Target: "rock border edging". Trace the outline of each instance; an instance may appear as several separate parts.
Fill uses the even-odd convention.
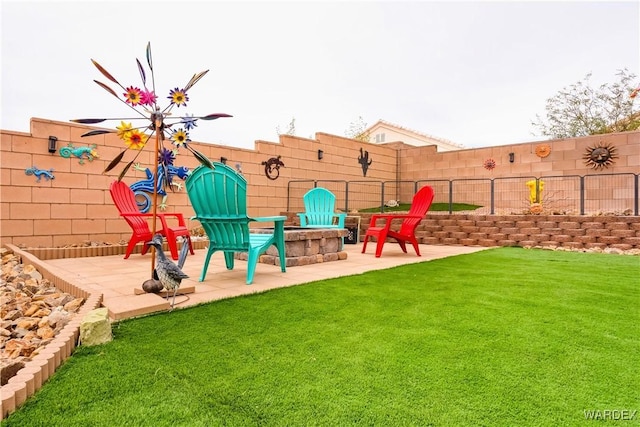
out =
[[[4,246],[22,259],[24,263],[32,264],[41,273],[42,277],[48,279],[55,287],[76,297],[85,298],[85,302],[70,322],[45,346],[13,376],[6,385],[0,387],[1,402],[0,421],[19,408],[31,396],[53,375],[55,371],[72,353],[77,346],[82,318],[90,311],[99,308],[102,304],[103,294],[66,281],[56,276],[54,269],[34,255],[11,244],[5,244]]]

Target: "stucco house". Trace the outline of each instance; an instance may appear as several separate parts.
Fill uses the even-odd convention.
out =
[[[378,120],[377,122],[365,130],[362,134],[369,135],[369,142],[378,144],[401,141],[408,145],[419,146],[436,145],[438,152],[452,151],[463,149],[466,147],[448,140],[419,132],[415,130],[410,129],[382,120]]]

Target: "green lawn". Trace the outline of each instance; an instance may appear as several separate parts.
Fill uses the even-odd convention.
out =
[[[3,426],[456,426],[599,426],[585,417],[585,411],[640,410],[640,257],[501,248],[471,254],[280,289],[114,324],[114,341],[98,347],[80,347],[36,395],[4,422]],[[640,414],[632,421],[618,422],[614,425],[639,425]]]
[[[478,205],[462,203],[453,203],[451,206],[451,211],[464,211],[469,210],[473,211],[483,206]],[[411,204],[409,203],[401,203],[397,206],[393,207],[384,206],[384,212],[404,212],[410,210]],[[449,203],[435,202],[430,206],[430,211],[448,212],[450,209]],[[357,211],[364,213],[378,213],[382,211],[382,207],[371,208],[360,209]]]

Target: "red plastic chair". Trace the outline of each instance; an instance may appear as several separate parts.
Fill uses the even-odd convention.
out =
[[[418,225],[425,216],[433,201],[434,197],[434,191],[432,187],[428,186],[424,186],[415,194],[408,214],[374,214],[371,218],[370,224],[365,236],[363,246],[362,253],[365,253],[367,244],[369,237],[376,237],[377,243],[375,256],[380,258],[387,237],[395,239],[400,246],[403,252],[407,253],[406,246],[406,242],[410,242],[413,246],[418,256],[421,256],[415,235],[415,231]],[[398,232],[391,230],[392,221],[397,219],[403,219],[402,223]],[[378,220],[383,220],[384,224],[380,226],[377,225]]]
[[[143,213],[139,211],[136,201],[135,195],[128,185],[122,181],[115,180],[110,187],[110,193],[114,203],[121,215],[133,230],[124,258],[127,259],[130,255],[138,242],[145,242],[141,253],[145,255],[149,248],[148,242],[152,240],[153,234],[149,226],[147,218],[152,217],[153,213]],[[161,230],[155,231],[166,237],[169,248],[173,259],[178,261],[179,257],[176,240],[179,235],[187,240],[191,254],[195,254],[190,237],[190,233],[186,226],[182,213],[157,213],[155,218],[159,219],[162,226]],[[175,217],[178,221],[178,226],[169,227],[167,221],[167,217]]]

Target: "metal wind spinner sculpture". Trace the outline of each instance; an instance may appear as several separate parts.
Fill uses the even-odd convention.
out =
[[[198,120],[208,121],[233,116],[223,113],[218,113],[195,117],[186,113],[182,116],[172,116],[173,108],[186,107],[189,100],[188,92],[209,70],[194,74],[183,88],[176,88],[169,91],[168,104],[163,110],[159,105],[156,90],[150,42],[146,49],[146,61],[151,75],[148,83],[146,70],[138,59],[136,60],[142,83],[142,88],[131,85],[126,87],[119,83],[109,72],[93,59],[91,61],[104,77],[121,88],[124,92],[121,97],[108,85],[97,80],[93,81],[135,112],[138,117],[130,118],[102,118],[74,119],[70,121],[82,124],[96,124],[112,120],[121,121],[115,130],[93,130],[80,136],[85,137],[111,133],[117,133],[127,147],[111,161],[102,173],[105,174],[115,168],[123,159],[128,150],[138,151],[119,173],[118,180],[122,179],[150,140],[155,136],[155,158],[159,167],[166,171],[173,163],[177,149],[183,148],[191,152],[199,162],[210,168],[215,168],[210,160],[201,153],[189,146],[189,132],[197,126]],[[162,174],[156,173],[154,177],[163,176],[163,181],[154,183],[152,232],[156,233],[157,189],[170,187],[172,174],[166,173]],[[177,148],[173,151],[164,146],[165,140],[169,140]],[[144,125],[134,127],[129,120],[144,120]],[[154,268],[154,258],[152,255],[152,275]]]

